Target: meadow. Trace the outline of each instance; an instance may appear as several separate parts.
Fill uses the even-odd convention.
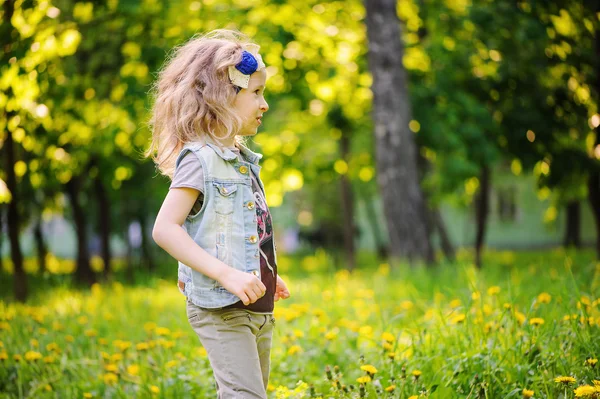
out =
[[[600,267],[591,250],[570,252],[560,249],[538,252],[487,251],[484,270],[474,268],[470,251],[460,251],[455,262],[441,264],[434,268],[400,266],[394,267],[366,255],[357,271],[336,270],[325,251],[302,257],[281,257],[279,267],[292,292],[292,298],[276,303],[271,375],[268,389],[270,398],[562,398],[600,397]],[[127,284],[116,281],[94,285],[91,290],[75,289],[64,283],[37,290],[26,304],[17,304],[5,298],[0,303],[0,398],[213,398],[216,394],[207,355],[187,322],[184,299],[178,291],[174,279],[150,278],[142,284]]]

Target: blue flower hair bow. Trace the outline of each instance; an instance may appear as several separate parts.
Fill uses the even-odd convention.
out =
[[[259,53],[258,55],[259,46],[254,44],[247,44],[242,54],[242,60],[234,66],[229,66],[228,70],[230,79],[233,84],[241,88],[248,88],[248,85],[250,77],[253,73],[260,69],[265,68],[265,65]]]

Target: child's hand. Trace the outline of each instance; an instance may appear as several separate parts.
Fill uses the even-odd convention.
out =
[[[219,281],[224,288],[238,297],[246,306],[257,301],[259,299],[265,295],[266,291],[266,287],[258,277],[252,274],[246,273],[229,267],[225,276]]]
[[[280,299],[286,299],[290,297],[290,293],[284,280],[278,275],[277,277],[276,288],[274,297],[274,301],[278,301]]]

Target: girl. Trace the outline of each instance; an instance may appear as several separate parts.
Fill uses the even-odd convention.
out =
[[[157,216],[153,230],[154,241],[179,261],[178,286],[186,298],[188,320],[207,352],[214,375],[219,398],[265,398],[269,374],[271,341],[275,320],[273,316],[274,301],[291,296],[285,283],[277,274],[277,261],[270,213],[266,203],[258,162],[262,155],[253,152],[244,145],[242,139],[256,134],[263,115],[269,108],[264,98],[266,71],[257,45],[250,43],[240,33],[226,30],[217,30],[205,36],[194,38],[179,48],[161,72],[155,89],[155,102],[152,112],[152,143],[146,155],[152,156],[160,172],[172,178],[170,189]]]

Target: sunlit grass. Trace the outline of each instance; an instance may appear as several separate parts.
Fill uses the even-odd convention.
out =
[[[549,252],[488,252],[484,271],[475,270],[470,252],[460,251],[456,264],[446,264],[434,269],[401,267],[395,268],[372,261],[353,273],[332,270],[329,257],[323,252],[304,259],[281,258],[280,265],[294,296],[276,304],[277,325],[273,345],[269,397],[319,397],[462,398],[529,397],[540,398],[598,396],[600,337],[600,268],[590,252],[571,253],[558,250]],[[150,287],[128,286],[117,283],[94,285],[89,293],[59,287],[37,295],[27,305],[0,302],[0,390],[14,397],[162,397],[215,397],[214,386],[206,354],[186,321],[184,300],[173,281],[155,280]]]

